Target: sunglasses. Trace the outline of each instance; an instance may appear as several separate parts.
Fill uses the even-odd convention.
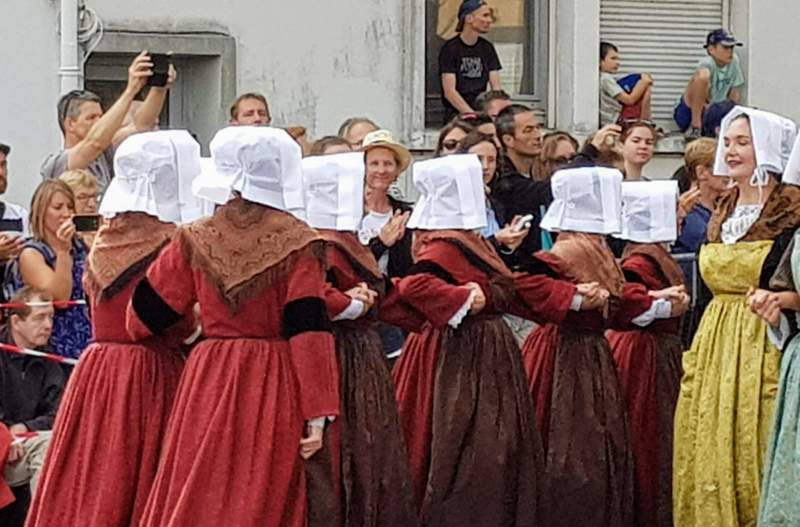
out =
[[[549,159],[549,162],[553,165],[558,166],[565,165],[573,161],[578,154],[573,154],[566,156],[561,156]]]
[[[459,141],[450,139],[452,140],[447,140],[442,143],[442,148],[448,150],[454,150],[457,148]]]

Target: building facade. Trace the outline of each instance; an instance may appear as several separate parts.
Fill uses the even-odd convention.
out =
[[[179,76],[162,118],[164,126],[191,128],[204,144],[227,119],[228,106],[237,93],[256,90],[268,96],[275,125],[305,125],[313,138],[336,132],[341,121],[351,116],[367,116],[390,129],[416,150],[429,148],[435,133],[439,101],[436,58],[439,45],[452,35],[459,0],[293,0],[189,0],[120,2],[116,0],[4,0],[5,14],[0,20],[0,40],[7,52],[0,54],[0,141],[11,144],[9,200],[27,203],[39,179],[39,165],[47,153],[61,147],[55,107],[58,96],[70,87],[85,86],[111,101],[125,83],[127,65],[138,50],[172,52]],[[596,129],[598,106],[598,43],[601,37],[620,44],[624,70],[651,72],[655,78],[655,115],[667,129],[671,107],[700,56],[705,33],[715,27],[726,26],[746,45],[738,50],[747,78],[746,102],[800,120],[800,106],[795,101],[800,70],[793,67],[800,56],[800,40],[793,38],[796,20],[800,20],[800,2],[785,0],[489,0],[496,11],[496,24],[490,37],[496,44],[503,63],[503,86],[519,100],[535,106],[546,126],[585,135]],[[679,147],[663,147],[662,158],[674,164]],[[668,170],[663,163],[653,163],[653,170]],[[77,28],[66,15],[75,12]]]

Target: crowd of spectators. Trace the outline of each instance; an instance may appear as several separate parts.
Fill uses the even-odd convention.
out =
[[[533,108],[513,102],[500,85],[500,62],[494,47],[484,36],[492,25],[491,9],[483,2],[467,0],[459,12],[459,34],[444,46],[440,59],[442,91],[447,117],[433,152],[434,158],[457,153],[475,153],[481,160],[487,205],[487,227],[482,231],[511,269],[522,269],[526,256],[552,245],[551,235],[538,227],[552,198],[550,177],[566,164],[594,163],[618,167],[629,181],[646,180],[644,169],[653,158],[656,143],[663,131],[650,121],[654,79],[646,73],[616,78],[620,65],[620,49],[608,42],[600,44],[600,130],[582,144],[566,131],[544,132]],[[46,157],[41,168],[42,181],[31,198],[30,209],[0,200],[0,258],[3,284],[0,301],[13,305],[5,309],[0,341],[12,346],[48,352],[76,360],[92,338],[82,279],[95,232],[76,230],[75,216],[96,216],[102,192],[114,177],[114,148],[132,134],[159,128],[158,118],[177,73],[171,66],[165,87],[150,87],[140,101],[153,65],[144,51],[130,65],[127,85],[117,100],[104,112],[97,94],[76,90],[63,95],[57,105],[58,123],[63,134],[63,149]],[[698,65],[675,111],[675,120],[690,140],[685,153],[685,177],[689,186],[682,198],[681,234],[673,250],[680,253],[695,253],[705,239],[705,229],[716,201],[724,189],[724,179],[712,176],[716,139],[697,137],[714,134],[724,111],[738,101],[744,80],[733,47],[742,45],[723,29],[710,32],[706,44],[708,55]],[[403,277],[412,266],[412,233],[406,226],[412,208],[396,184],[413,159],[408,149],[371,119],[362,116],[347,118],[336,133],[310,143],[304,127],[287,129],[309,156],[363,150],[366,170],[365,215],[358,233],[360,241],[372,251],[382,272],[391,277]],[[0,353],[0,419],[10,433],[40,432],[7,452],[6,481],[12,488],[34,483],[62,390],[71,369],[44,358]],[[261,93],[249,92],[237,97],[230,107],[230,125],[272,126],[268,101]],[[386,354],[391,360],[399,354],[406,336],[399,328],[383,325],[380,334]],[[12,148],[0,142],[0,194],[4,193],[9,180],[8,160]]]

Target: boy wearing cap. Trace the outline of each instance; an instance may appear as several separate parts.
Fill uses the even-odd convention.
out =
[[[719,28],[707,34],[705,47],[709,56],[702,58],[684,93],[674,110],[674,119],[689,140],[695,139],[703,135],[712,136],[722,118],[734,105],[739,103],[741,96],[741,89],[745,82],[744,76],[738,58],[734,52],[733,47],[742,46],[727,30]]]
[[[501,66],[497,53],[493,44],[480,36],[489,32],[493,19],[492,9],[482,0],[465,0],[461,5],[458,15],[457,35],[445,43],[440,52],[439,64],[442,86],[442,102],[445,109],[444,120],[446,124],[456,114],[474,111],[477,96],[487,90],[487,82],[492,90],[500,90],[499,70]]]

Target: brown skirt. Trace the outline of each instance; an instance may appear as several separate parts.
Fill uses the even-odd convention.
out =
[[[417,521],[407,454],[397,410],[392,379],[378,333],[360,324],[339,323],[333,325],[339,362],[342,404],[340,416],[329,430],[325,448],[307,463],[309,502],[309,527],[338,525],[349,527],[413,527]]]
[[[531,390],[537,403],[539,427],[544,430],[545,461],[548,490],[544,495],[544,525],[551,527],[586,525],[601,527],[625,527],[633,525],[633,457],[626,419],[625,402],[608,343],[601,333],[563,331],[556,325],[548,324],[537,329],[528,339],[523,350],[523,359],[530,376]]]
[[[427,486],[421,514],[425,527],[447,527],[457,525],[480,527],[500,526],[519,527],[537,525],[541,466],[541,445],[536,429],[533,403],[529,393],[518,346],[510,330],[500,317],[468,317],[458,329],[444,332],[433,389],[431,456]]]

